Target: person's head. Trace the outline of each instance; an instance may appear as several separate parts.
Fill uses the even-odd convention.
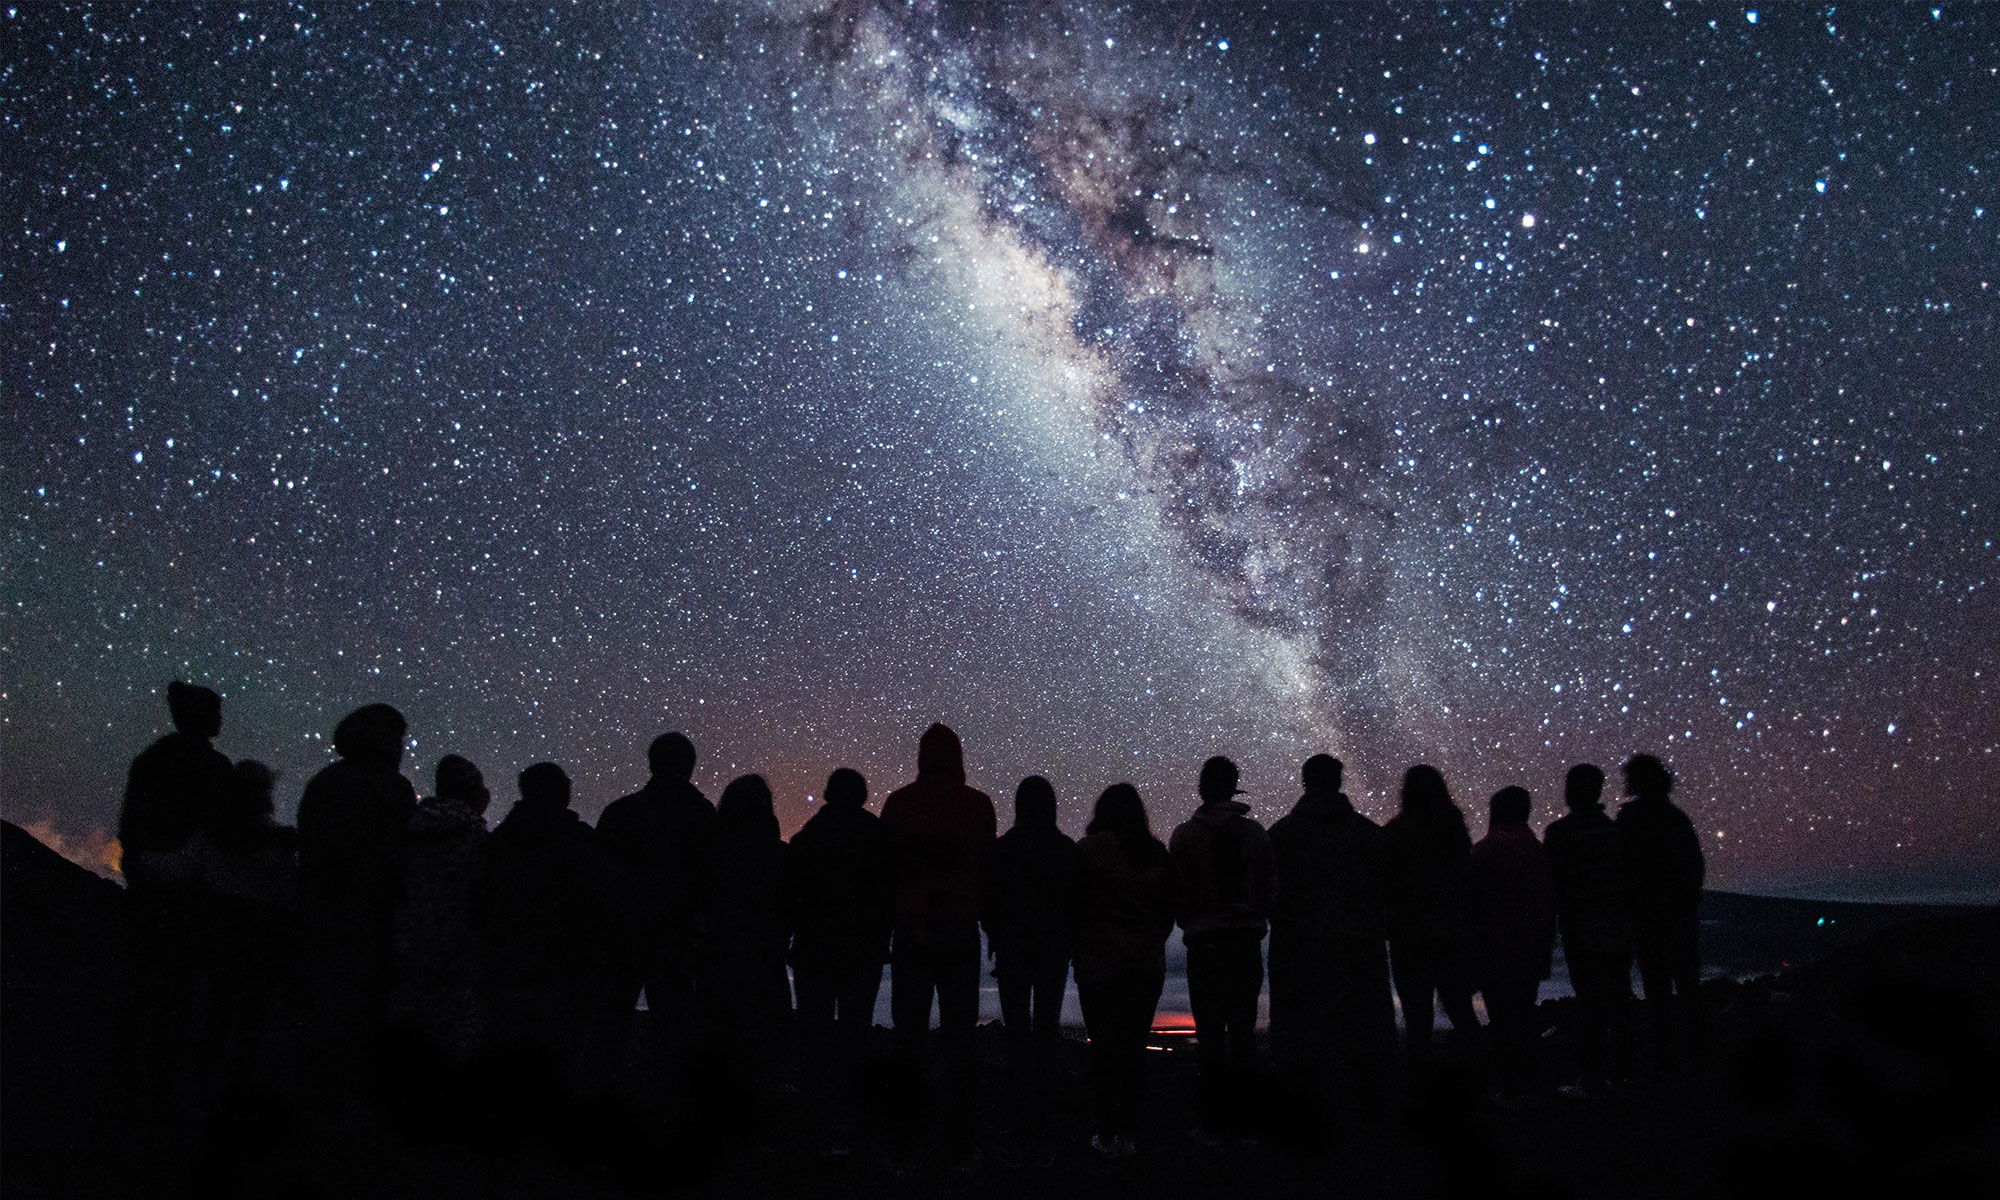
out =
[[[435,767],[435,796],[470,806],[475,812],[483,812],[490,803],[490,793],[477,766],[464,756],[449,754],[441,758]]]
[[[1627,795],[1639,798],[1665,798],[1671,793],[1674,780],[1672,773],[1658,757],[1650,754],[1635,754],[1626,761],[1622,770]]]
[[[258,760],[244,759],[234,763],[233,772],[238,796],[246,811],[260,817],[269,817],[275,812],[274,791],[278,776],[272,768]]]
[[[399,768],[404,751],[407,725],[401,713],[393,706],[378,703],[365,706],[350,713],[339,722],[334,733],[334,748],[341,758],[394,768]]]
[[[1492,796],[1489,802],[1490,821],[1493,826],[1527,824],[1532,808],[1532,801],[1529,791],[1517,785],[1510,785],[1501,789]]]
[[[1339,792],[1343,781],[1344,765],[1340,759],[1326,754],[1315,754],[1304,763],[1301,770],[1302,786],[1308,795],[1329,795]]]
[[[722,831],[733,835],[775,840],[782,835],[775,815],[772,792],[764,778],[758,774],[747,774],[733,779],[726,786],[717,805],[718,824]]]
[[[1057,823],[1058,809],[1057,798],[1050,780],[1038,775],[1031,775],[1021,781],[1015,792],[1015,823],[1017,827],[1032,828],[1054,828]]]
[[[651,743],[647,752],[650,774],[668,781],[685,782],[690,778],[696,761],[696,751],[690,739],[680,732],[670,732],[658,736]]]
[[[1122,841],[1135,838],[1152,838],[1148,818],[1140,795],[1135,786],[1124,781],[1107,787],[1097,800],[1085,835],[1110,832]]]
[[[533,764],[519,774],[518,783],[522,803],[567,808],[571,797],[571,780],[558,764],[544,761]]]
[[[167,701],[174,728],[182,734],[203,739],[214,738],[221,730],[221,698],[219,694],[209,688],[175,680],[168,685]]]
[[[1429,820],[1452,815],[1462,818],[1450,796],[1445,780],[1438,769],[1428,764],[1417,764],[1406,770],[1401,789],[1401,811],[1412,816]]]
[[[920,738],[918,761],[918,777],[940,777],[963,783],[965,778],[962,743],[954,731],[941,723],[933,723]]]
[[[867,800],[867,785],[865,779],[859,772],[849,768],[840,768],[831,773],[825,786],[824,799],[827,806],[841,808],[864,808]]]
[[[1205,805],[1221,802],[1241,793],[1238,787],[1239,773],[1236,764],[1225,756],[1217,755],[1206,760],[1200,770],[1198,788],[1201,801]]]
[[[1602,769],[1593,764],[1579,763],[1570,768],[1565,778],[1565,804],[1571,811],[1600,807],[1605,776]]]

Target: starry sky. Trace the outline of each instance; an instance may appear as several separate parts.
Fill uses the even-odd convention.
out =
[[[480,761],[504,802],[528,761],[563,761],[586,816],[640,783],[652,734],[687,729],[711,796],[735,772],[765,771],[790,830],[833,765],[863,769],[878,796],[912,775],[916,734],[939,718],[963,733],[973,782],[1003,798],[1031,770],[1054,779],[1073,833],[1106,782],[1137,781],[1162,831],[1188,811],[1200,759],[1231,753],[1259,816],[1282,814],[1306,753],[1341,753],[1359,806],[1386,818],[1403,766],[1436,762],[1482,830],[1486,795],[1517,781],[1554,817],[1567,764],[1654,750],[1673,765],[1719,886],[1828,896],[1929,897],[2000,892],[1996,363],[2000,301],[2000,16],[1974,6],[1095,7],[906,5],[351,7],[10,6],[0,26],[0,193],[7,198],[1,273],[0,814],[84,839],[114,824],[125,762],[165,726],[164,683],[201,679],[227,695],[224,750],[275,764],[286,815],[345,710],[384,699],[410,716],[418,786],[445,751]]]

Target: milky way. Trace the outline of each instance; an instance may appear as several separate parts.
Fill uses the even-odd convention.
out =
[[[123,763],[160,727],[167,679],[204,678],[229,696],[224,749],[274,762],[293,798],[342,711],[381,698],[411,714],[415,773],[460,750],[501,778],[544,756],[569,764],[587,815],[639,781],[650,735],[685,727],[703,748],[700,783],[765,770],[793,827],[832,765],[858,765],[881,791],[908,776],[915,734],[933,718],[961,728],[976,781],[999,795],[1030,770],[1053,777],[1072,827],[1105,782],[1135,779],[1164,828],[1189,805],[1194,765],[1213,751],[1237,756],[1258,813],[1281,812],[1304,753],[1342,753],[1362,807],[1386,816],[1403,765],[1435,761],[1474,814],[1502,783],[1524,782],[1551,817],[1568,763],[1661,752],[1725,885],[1860,896],[1990,892],[2000,858],[1996,794],[1995,312],[2000,23],[1981,8],[1090,8],[840,4],[630,12],[246,6],[243,10],[8,10],[0,90],[12,223],[0,293],[7,440],[0,811],[77,837],[114,820]]]

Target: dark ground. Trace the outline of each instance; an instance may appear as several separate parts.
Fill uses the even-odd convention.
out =
[[[1743,984],[1711,980],[1706,997],[1717,1032],[1709,1054],[1695,1069],[1649,1077],[1602,1103],[1550,1097],[1497,1106],[1449,1063],[1400,1090],[1382,1121],[1307,1129],[1294,1108],[1277,1104],[1254,1140],[1214,1150],[1193,1144],[1193,1048],[1185,1043],[1152,1054],[1148,1121],[1137,1160],[1107,1165],[1088,1149],[1086,1050],[1077,1039],[1062,1043],[1048,1137],[1022,1140],[1001,1133],[1001,1030],[980,1030],[983,1158],[972,1170],[953,1169],[922,1153],[900,1166],[866,1133],[846,1161],[825,1157],[819,1118],[796,1092],[771,1100],[753,1133],[737,1113],[710,1109],[705,1133],[662,1150],[668,1129],[622,1137],[589,1112],[522,1139],[485,1120],[472,1139],[420,1141],[377,1125],[338,1137],[306,1137],[296,1122],[210,1134],[207,1165],[153,1149],[162,1130],[118,1113],[113,1023],[120,889],[60,860],[10,824],[0,874],[0,1192],[15,1198],[136,1195],[612,1197],[686,1191],[728,1196],[1382,1195],[1575,1196],[1839,1195],[1990,1196],[2000,1193],[2000,911],[1874,924],[1819,960]],[[1572,1062],[1568,1001],[1545,1002],[1544,1065],[1559,1080]],[[1805,909],[1783,920],[1817,920]]]

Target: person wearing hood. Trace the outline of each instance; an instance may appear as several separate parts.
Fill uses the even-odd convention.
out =
[[[698,957],[710,915],[717,827],[716,808],[690,780],[697,758],[694,744],[681,732],[658,735],[648,747],[649,780],[641,790],[611,802],[599,818],[595,833],[606,856],[622,867],[634,893],[634,912],[628,913],[632,944],[623,949],[613,983],[614,997],[622,1014],[631,1012],[643,988],[649,1017],[666,1043],[692,1032]]]
[[[478,953],[473,916],[474,894],[483,869],[484,844],[488,834],[484,814],[492,799],[478,766],[460,755],[447,754],[436,764],[434,794],[419,801],[409,820],[405,885],[396,921],[397,978],[391,1006],[397,1025],[411,1035],[421,1050],[446,1065],[468,1066],[478,1046]]]
[[[998,829],[994,806],[988,795],[966,784],[961,741],[949,727],[933,723],[920,738],[917,779],[887,796],[880,816],[894,843],[898,864],[891,974],[893,1024],[906,1060],[920,1063],[935,996],[950,1082],[946,1115],[948,1155],[970,1157],[976,1074],[973,1039],[978,1012],[982,870]]]
[[[1070,960],[1076,864],[1075,842],[1057,827],[1057,799],[1050,781],[1039,775],[1026,777],[1016,789],[1016,824],[995,842],[988,867],[982,917],[996,971],[1008,1046],[1007,1065],[1010,1108],[1017,1132],[1046,1123],[1047,1075],[1052,1066]]]
[[[1291,812],[1271,825],[1270,838],[1280,887],[1271,920],[1270,973],[1272,1046],[1276,1058],[1315,1109],[1334,1099],[1329,1088],[1336,1070],[1344,1075],[1350,1099],[1365,1116],[1380,1112],[1386,1055],[1395,1037],[1386,942],[1382,830],[1357,810],[1342,789],[1343,763],[1328,754],[1309,757],[1301,769],[1303,794]]]
[[[1186,947],[1189,996],[1196,1028],[1201,1123],[1196,1140],[1214,1143],[1240,1123],[1243,1096],[1259,1065],[1255,1033],[1258,997],[1263,981],[1262,943],[1278,891],[1271,839],[1238,796],[1238,768],[1229,758],[1215,755],[1202,764],[1198,786],[1201,803],[1194,815],[1174,830],[1168,846],[1179,880],[1180,922]]]
[[[1419,1066],[1428,1061],[1436,1007],[1441,1003],[1457,1036],[1476,1040],[1480,1028],[1471,1003],[1468,955],[1468,866],[1471,841],[1462,811],[1457,807],[1440,772],[1426,763],[1408,768],[1402,782],[1399,812],[1384,828],[1388,931],[1393,981],[1402,1008],[1407,1056]]]
[[[413,786],[400,772],[408,725],[400,712],[388,704],[370,704],[343,717],[333,735],[338,761],[320,770],[306,786],[299,805],[297,831],[299,905],[307,947],[309,1000],[314,1012],[316,1064],[326,1086],[322,1098],[340,1107],[352,1104],[363,1081],[355,1072],[378,1073],[393,965],[395,915],[406,879],[406,828],[417,803]]]
[[[1489,833],[1471,848],[1468,864],[1476,983],[1486,1001],[1502,1091],[1513,1096],[1533,1088],[1538,984],[1549,977],[1556,920],[1546,850],[1528,823],[1533,799],[1525,788],[1510,785],[1491,797]]]
[[[1586,1096],[1600,1096],[1608,1091],[1614,1076],[1624,1080],[1631,1071],[1631,934],[1617,826],[1601,804],[1605,773],[1594,764],[1573,765],[1565,779],[1566,815],[1551,823],[1544,838],[1566,964],[1577,999],[1579,1088]]]

